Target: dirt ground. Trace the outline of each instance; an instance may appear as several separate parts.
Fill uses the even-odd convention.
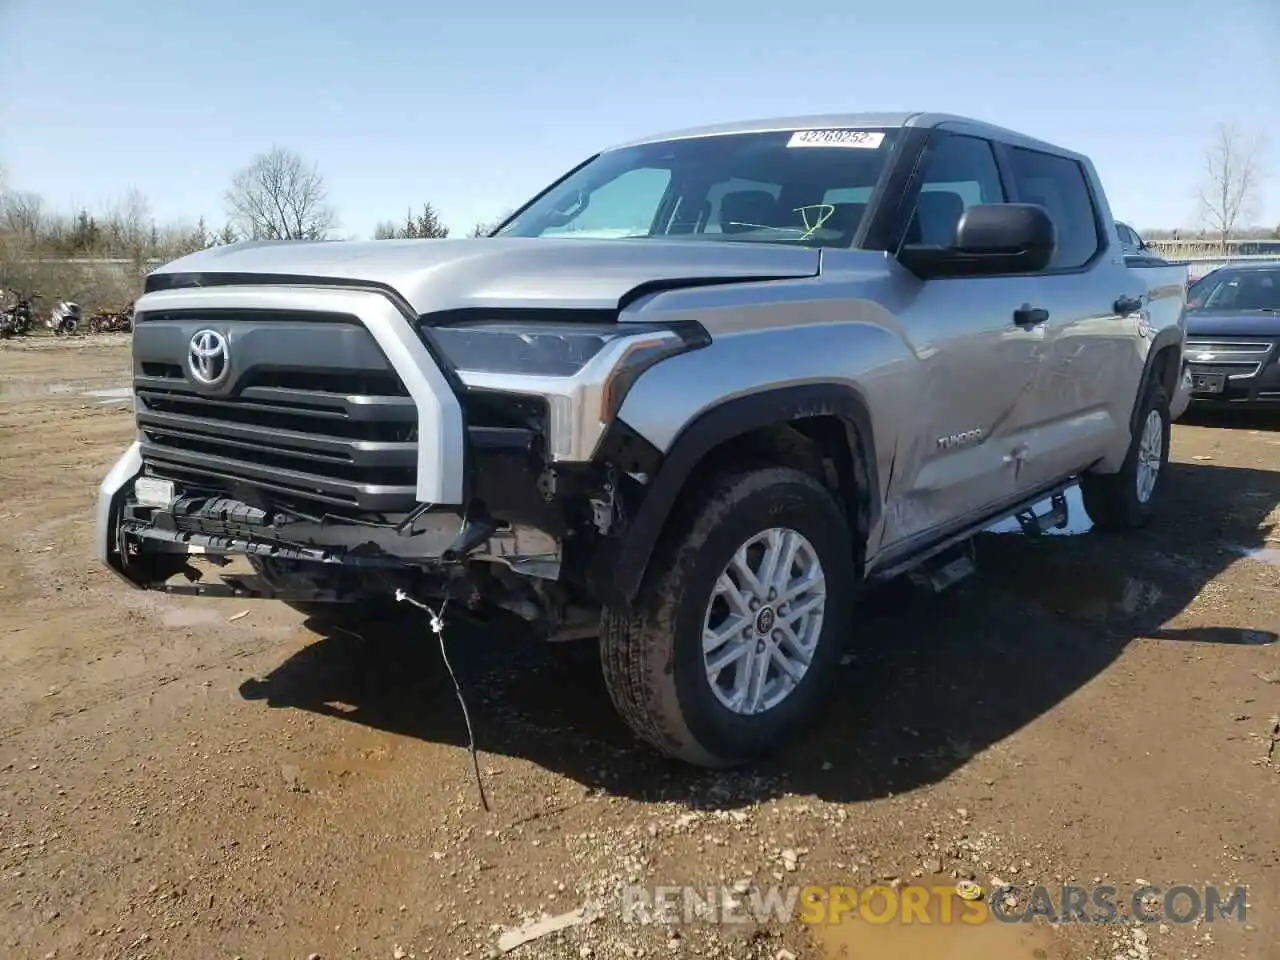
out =
[[[369,626],[363,637],[314,630],[281,604],[178,598],[129,591],[91,559],[91,508],[99,478],[131,437],[127,337],[0,344],[0,956],[7,958],[479,958],[497,955],[500,934],[532,918],[588,908],[561,930],[514,949],[510,957],[959,958],[1280,958],[1280,419],[1177,424],[1161,522],[1135,537],[987,535],[980,539],[978,576],[936,597],[896,585],[867,600],[832,710],[789,754],[754,770],[709,774],[666,763],[635,744],[610,709],[590,644],[540,645],[455,624],[445,631],[473,716],[491,813],[480,808],[454,692],[420,618]],[[623,922],[620,887],[689,884],[703,890],[816,884],[953,885],[968,878],[982,885],[1115,885],[1122,910],[1137,886],[1248,887],[1246,919],[1188,923],[877,924],[864,917],[830,925],[776,917],[728,923]]]

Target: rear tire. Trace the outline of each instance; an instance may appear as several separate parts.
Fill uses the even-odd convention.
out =
[[[703,767],[727,767],[769,755],[793,740],[814,717],[831,689],[851,617],[855,575],[853,546],[846,518],[830,493],[810,475],[784,466],[719,475],[675,513],[649,567],[632,612],[607,609],[602,619],[601,654],[605,681],[615,707],[636,734],[666,755]]]
[[[1081,478],[1081,491],[1085,507],[1095,527],[1104,531],[1128,531],[1143,528],[1154,515],[1162,489],[1168,463],[1171,432],[1170,401],[1162,385],[1153,378],[1145,389],[1129,450],[1119,471],[1113,474],[1087,474]]]

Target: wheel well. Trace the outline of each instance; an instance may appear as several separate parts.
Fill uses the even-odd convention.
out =
[[[1151,378],[1161,383],[1165,390],[1167,396],[1172,399],[1177,389],[1180,372],[1180,352],[1178,346],[1170,345],[1160,349],[1152,360],[1151,369]]]
[[[706,451],[688,476],[681,498],[702,487],[711,476],[731,469],[765,465],[786,464],[810,474],[831,492],[849,521],[857,552],[855,559],[860,577],[869,527],[871,486],[866,467],[868,452],[855,425],[837,415],[816,415],[755,428],[734,436]]]

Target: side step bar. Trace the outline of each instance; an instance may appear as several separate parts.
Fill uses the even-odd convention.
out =
[[[1060,492],[1052,495],[1050,499],[1050,509],[1042,515],[1035,514],[1033,509],[1029,508],[1016,514],[1017,521],[1026,535],[1038,537],[1052,529],[1063,529],[1069,525],[1069,510],[1064,493]]]
[[[907,573],[908,579],[916,586],[938,594],[976,572],[976,548],[971,538],[929,559]]]
[[[1069,522],[1069,508],[1065,494],[1077,481],[1075,477],[1046,489],[1005,509],[984,516],[978,521],[881,569],[872,572],[869,579],[874,582],[883,582],[908,574],[912,583],[938,593],[977,571],[973,537],[1008,517],[1015,517],[1024,532],[1030,536],[1039,536],[1050,530],[1065,528]],[[1050,507],[1044,514],[1036,514],[1034,508],[1046,499],[1050,500]]]

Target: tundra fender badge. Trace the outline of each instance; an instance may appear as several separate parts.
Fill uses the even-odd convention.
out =
[[[982,428],[975,428],[954,434],[937,438],[937,445],[939,449],[947,450],[970,445],[981,441],[984,434]]]

